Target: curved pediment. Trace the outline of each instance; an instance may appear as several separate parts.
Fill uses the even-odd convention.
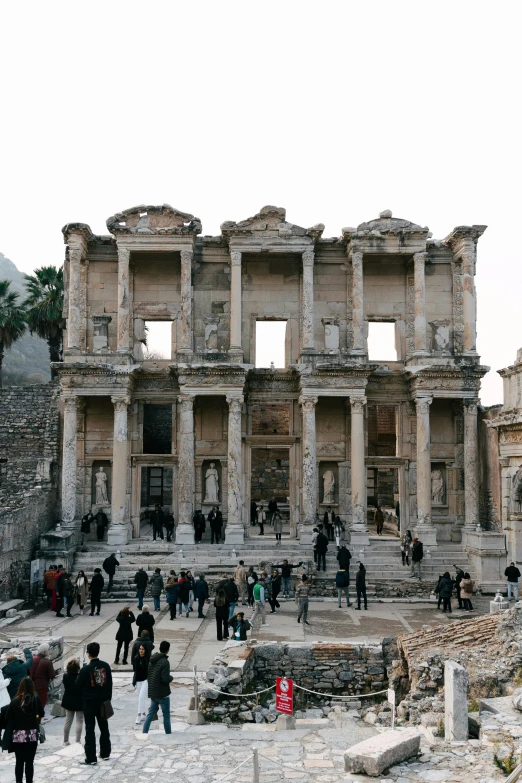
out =
[[[243,236],[287,238],[306,237],[319,238],[324,230],[324,224],[319,224],[310,228],[301,227],[286,221],[286,209],[269,205],[263,207],[259,213],[240,222],[226,221],[221,226],[222,235],[228,240],[232,237]]]
[[[141,205],[128,209],[109,217],[106,224],[109,231],[113,234],[200,234],[202,229],[201,221],[190,214],[181,212],[167,204],[157,206]]]
[[[377,232],[382,233],[395,233],[407,231],[428,233],[428,227],[423,227],[410,221],[404,219],[393,217],[391,210],[382,211],[377,219],[362,223],[357,228],[357,234]]]

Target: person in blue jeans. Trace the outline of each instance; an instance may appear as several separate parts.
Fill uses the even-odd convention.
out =
[[[136,585],[137,591],[138,608],[141,610],[143,607],[143,603],[145,592],[147,586],[148,580],[148,575],[141,565],[133,578]]]
[[[160,611],[160,596],[164,586],[163,578],[162,577],[160,568],[156,568],[154,573],[150,581],[150,585],[151,595],[153,599],[154,605],[154,611]]]
[[[159,652],[152,655],[150,659],[147,676],[148,686],[148,695],[151,701],[148,713],[143,728],[143,733],[147,734],[154,716],[158,713],[159,708],[161,707],[165,732],[167,734],[171,734],[170,706],[170,684],[174,678],[170,675],[170,667],[168,656],[170,645],[169,641],[162,641],[160,644]]]

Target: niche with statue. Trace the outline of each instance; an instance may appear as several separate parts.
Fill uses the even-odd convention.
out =
[[[111,502],[112,470],[112,466],[110,461],[95,461],[92,466],[91,505],[94,513],[100,509],[105,509],[110,508]]]
[[[319,467],[319,505],[325,507],[338,505],[339,491],[339,478],[338,463],[334,462],[320,462]]]

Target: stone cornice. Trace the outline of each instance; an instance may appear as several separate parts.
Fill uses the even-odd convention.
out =
[[[82,223],[67,223],[62,229],[65,244],[71,245],[74,243],[80,243],[86,248],[87,244],[95,238],[91,230],[89,225]]]

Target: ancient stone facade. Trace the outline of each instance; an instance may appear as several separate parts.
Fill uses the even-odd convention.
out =
[[[307,545],[316,516],[331,505],[349,527],[352,545],[367,544],[368,498],[379,503],[379,485],[387,502],[399,503],[401,529],[418,529],[426,544],[460,540],[479,523],[478,397],[483,368],[476,350],[476,302],[474,284],[477,244],[485,226],[458,226],[443,240],[433,240],[428,229],[384,212],[376,219],[324,239],[322,223],[306,229],[286,221],[285,209],[268,206],[247,220],[223,223],[220,236],[201,236],[201,221],[166,205],[135,207],[108,219],[109,236],[95,236],[86,224],[72,223],[64,227],[67,330],[63,363],[58,365],[64,411],[62,486],[62,518],[71,524],[90,509],[104,508],[110,518],[109,541],[118,545],[139,534],[144,512],[156,499],[173,509],[177,543],[193,542],[193,510],[219,504],[226,522],[226,543],[241,543],[247,535],[251,500],[268,501],[261,493],[258,449],[267,451],[265,463],[285,470],[267,489],[276,490],[292,534]],[[284,369],[256,369],[256,322],[266,320],[286,322]],[[393,323],[397,361],[369,360],[367,334],[371,323]],[[146,324],[152,320],[170,323],[171,353],[166,359],[145,359]],[[107,501],[96,495],[96,473],[104,468]],[[161,439],[152,438],[144,421],[161,421]],[[162,406],[161,415],[151,418],[149,406]],[[157,442],[162,453],[154,453],[144,444]],[[250,478],[253,470],[257,482],[253,496]]]

